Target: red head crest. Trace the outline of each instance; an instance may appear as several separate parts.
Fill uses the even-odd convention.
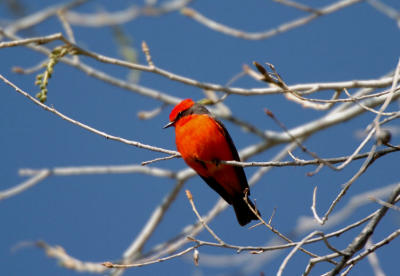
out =
[[[169,116],[169,118],[170,122],[171,122],[175,121],[179,113],[188,109],[194,105],[196,103],[191,99],[186,99],[182,101],[179,104],[174,107]]]

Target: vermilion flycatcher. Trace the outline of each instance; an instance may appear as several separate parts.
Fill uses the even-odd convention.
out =
[[[169,116],[170,122],[164,128],[175,126],[176,142],[177,149],[186,163],[199,174],[208,185],[213,189],[228,203],[232,205],[236,214],[239,224],[243,226],[247,224],[252,220],[257,220],[257,217],[251,210],[244,199],[250,192],[245,173],[242,167],[234,166],[225,164],[221,164],[221,160],[227,161],[232,160],[240,161],[236,148],[228,132],[223,124],[213,117],[207,109],[202,105],[196,103],[190,99],[186,99],[174,107]],[[247,198],[248,203],[255,209],[254,204]]]

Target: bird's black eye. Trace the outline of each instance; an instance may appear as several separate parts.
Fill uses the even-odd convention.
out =
[[[183,111],[181,111],[177,114],[176,119],[176,120],[180,119],[182,117],[183,113]]]

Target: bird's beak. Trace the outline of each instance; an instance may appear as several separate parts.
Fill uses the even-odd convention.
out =
[[[167,128],[168,128],[174,125],[175,121],[171,121],[173,122],[170,122],[163,127],[164,129]]]

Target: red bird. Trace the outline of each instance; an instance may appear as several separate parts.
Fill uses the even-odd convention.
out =
[[[177,149],[186,163],[199,174],[201,178],[225,200],[228,204],[232,204],[239,224],[243,226],[247,224],[252,220],[258,220],[257,216],[253,213],[247,204],[244,199],[246,189],[249,196],[250,192],[245,173],[242,167],[223,164],[220,163],[221,160],[233,160],[240,161],[238,153],[234,144],[228,132],[223,124],[213,117],[207,109],[202,105],[196,103],[190,99],[186,99],[174,107],[169,116],[170,122],[164,128],[175,126],[176,142]],[[250,205],[255,209],[254,204],[247,198]]]

